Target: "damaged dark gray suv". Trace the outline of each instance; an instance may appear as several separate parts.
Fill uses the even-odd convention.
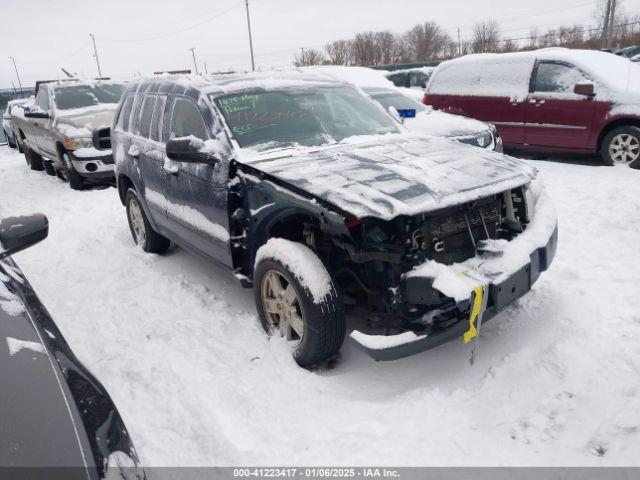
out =
[[[279,332],[291,345],[295,360],[304,368],[320,364],[338,354],[346,334],[378,361],[408,356],[458,336],[466,342],[477,336],[480,325],[530,290],[542,271],[548,268],[556,251],[557,223],[554,208],[535,169],[508,156],[449,141],[407,132],[378,105],[349,85],[297,71],[208,77],[159,77],[129,83],[120,103],[111,133],[118,189],[134,241],[147,252],[164,253],[172,242],[228,267],[246,287],[253,286],[258,314],[267,332]],[[108,132],[97,132],[104,148]]]

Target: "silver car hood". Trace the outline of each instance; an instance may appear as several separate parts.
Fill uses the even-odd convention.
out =
[[[376,217],[388,220],[400,215],[411,215],[427,212],[470,201],[526,184],[536,177],[537,169],[512,157],[450,140],[409,133],[379,136],[355,137],[333,145],[318,147],[297,147],[251,154],[244,148],[238,160],[333,205],[356,217]]]
[[[57,112],[56,121],[56,125],[67,125],[78,128],[86,128],[90,130],[111,125],[117,106],[117,104],[107,104],[99,106]]]

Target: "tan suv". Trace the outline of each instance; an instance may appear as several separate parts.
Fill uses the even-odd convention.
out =
[[[110,150],[100,151],[93,147],[92,130],[111,125],[114,113],[124,88],[124,84],[110,81],[57,81],[38,85],[34,105],[24,109],[24,116],[15,117],[15,129],[23,146],[26,159],[32,170],[46,170],[48,174],[57,176],[68,181],[72,189],[80,189],[87,183],[114,183],[113,158]]]

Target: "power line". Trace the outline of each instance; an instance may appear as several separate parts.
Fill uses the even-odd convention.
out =
[[[242,4],[243,0],[235,3],[228,8],[218,12],[200,21],[180,29],[144,38],[130,39],[108,39],[102,40],[111,43],[123,43],[142,42],[170,37],[198,27],[220,17],[228,13]]]

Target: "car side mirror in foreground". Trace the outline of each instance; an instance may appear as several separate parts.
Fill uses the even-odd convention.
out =
[[[92,130],[92,143],[94,147],[98,150],[102,151],[107,150],[111,150],[111,127],[104,127]]]
[[[46,216],[42,214],[35,214],[27,216],[3,218],[0,222],[0,259],[4,258],[27,248],[45,239],[48,235],[49,224]]]
[[[595,96],[595,89],[593,84],[591,83],[587,83],[583,84],[576,84],[574,87],[574,93],[577,94],[591,97]]]
[[[205,146],[205,142],[200,139],[193,136],[170,139],[166,142],[166,154],[169,159],[180,162],[212,164],[216,163],[217,159],[212,153],[206,150]]]
[[[24,116],[27,118],[36,118],[45,119],[49,118],[49,113],[39,109],[34,109],[36,110],[24,110]]]

